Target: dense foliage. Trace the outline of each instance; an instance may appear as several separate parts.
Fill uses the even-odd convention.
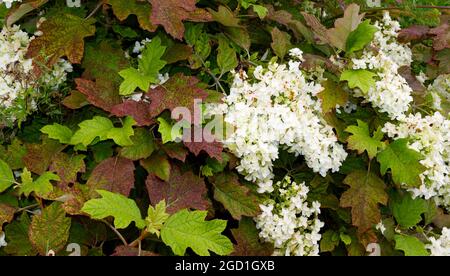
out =
[[[450,9],[448,1],[412,1],[386,0],[374,8],[374,1],[228,0],[81,0],[81,7],[69,7],[65,0],[0,0],[0,172],[0,255],[68,255],[79,245],[81,255],[342,255],[450,255]]]

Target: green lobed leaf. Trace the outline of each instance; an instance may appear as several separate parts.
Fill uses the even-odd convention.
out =
[[[57,123],[53,123],[55,124],[44,126],[41,130],[41,132],[48,135],[50,137],[49,138],[57,140],[61,143],[64,144],[69,144],[71,139],[73,135],[73,133],[71,129],[65,126],[61,125]]]
[[[144,49],[138,62],[138,68],[128,68],[119,72],[119,74],[124,80],[120,86],[120,95],[130,95],[139,87],[142,91],[146,92],[150,89],[150,84],[159,83],[158,75],[159,71],[166,65],[166,61],[161,59],[165,52],[167,47],[161,45],[161,39],[158,37],[154,37],[150,43],[147,43],[145,49]]]
[[[146,227],[147,232],[154,234],[156,234],[159,238],[160,234],[160,231],[164,224],[166,222],[170,215],[166,212],[166,204],[165,200],[161,200],[154,208],[153,206],[149,205],[147,218],[145,219],[147,223],[147,229]]]
[[[364,49],[365,46],[373,40],[374,35],[378,30],[376,27],[370,24],[370,20],[366,20],[361,23],[358,26],[355,30],[350,33],[347,39],[346,44],[346,53],[349,54]]]
[[[395,235],[395,249],[404,251],[406,257],[407,256],[428,256],[429,254],[427,250],[425,249],[425,245],[417,238],[412,236],[400,235]]]
[[[360,120],[357,120],[357,126],[349,126],[344,130],[352,134],[347,139],[348,144],[348,148],[353,150],[357,150],[360,155],[365,151],[367,152],[370,159],[374,158],[377,154],[379,149],[383,148],[383,144],[381,141],[384,135],[380,127],[374,132],[373,136],[370,135],[369,128],[368,124]]]
[[[378,76],[374,73],[367,70],[361,69],[357,69],[359,70],[346,70],[341,74],[340,81],[348,81],[348,84],[351,89],[357,88],[361,89],[362,92],[366,94],[368,93],[370,88],[374,86],[376,82],[375,81],[374,77]]]
[[[88,214],[92,219],[104,219],[110,216],[114,218],[114,224],[116,228],[121,229],[127,228],[133,221],[139,229],[143,229],[146,225],[145,219],[143,220],[139,209],[134,200],[128,198],[123,195],[103,190],[96,190],[103,197],[99,199],[92,199],[85,203],[81,211]]]
[[[0,193],[4,192],[7,189],[14,184],[15,181],[13,173],[11,169],[8,164],[4,161],[0,159]]]
[[[166,245],[170,246],[175,254],[181,256],[185,254],[187,248],[189,247],[197,254],[201,256],[209,256],[211,251],[219,255],[229,255],[233,250],[233,245],[227,237],[221,234],[225,230],[227,222],[224,220],[217,220],[205,221],[207,211],[195,211],[191,212],[185,209],[183,209],[168,218],[161,231],[161,235],[162,239]]]
[[[413,199],[410,194],[406,194],[402,197],[398,196],[393,198],[392,203],[392,208],[393,214],[397,222],[402,226],[406,228],[410,228],[410,227],[414,226],[422,220],[422,214],[425,213],[428,209],[427,203],[424,199],[418,198]]]
[[[421,184],[420,174],[425,171],[425,167],[420,162],[423,158],[422,154],[408,147],[408,141],[405,139],[398,139],[386,147],[383,151],[378,154],[377,159],[380,164],[380,170],[383,175],[386,174],[387,170],[391,169],[393,179],[396,184],[404,184],[415,188]]]

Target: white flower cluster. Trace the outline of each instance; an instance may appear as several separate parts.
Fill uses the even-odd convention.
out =
[[[18,113],[26,113],[27,107],[35,105],[33,101],[29,102],[26,98],[38,93],[39,88],[43,88],[53,90],[57,89],[66,79],[66,73],[72,71],[71,64],[62,59],[54,66],[50,72],[45,72],[38,80],[33,76],[32,69],[32,59],[27,59],[26,54],[30,43],[35,37],[29,37],[27,33],[20,30],[19,26],[16,25],[12,27],[4,27],[0,33],[0,120],[14,121],[19,116]]]
[[[426,247],[430,252],[432,257],[433,256],[450,256],[450,229],[445,227],[444,227],[441,235],[438,239],[431,237],[429,238],[430,244],[426,245]]]
[[[429,85],[428,90],[433,99],[433,106],[436,110],[443,111],[443,108],[445,104],[450,104],[450,74],[443,74],[445,75],[440,75],[434,80],[433,84]]]
[[[400,138],[409,138],[409,147],[423,154],[425,159],[420,162],[426,167],[426,171],[420,176],[422,180],[422,186],[408,189],[416,196],[424,197],[425,199],[434,198],[437,204],[450,210],[450,120],[445,119],[438,111],[432,116],[428,116],[424,117],[420,114],[410,115],[401,119],[399,124],[386,123],[383,130],[389,137],[397,139]]]
[[[319,248],[318,244],[321,238],[320,230],[325,224],[319,220],[318,216],[320,213],[320,203],[316,201],[309,205],[307,201],[308,188],[304,183],[300,184],[291,181],[290,177],[285,177],[284,180],[276,183],[276,192],[271,194],[271,199],[264,205],[260,205],[262,212],[255,220],[260,231],[260,236],[263,240],[273,243],[275,248],[274,255],[313,256],[319,254]]]
[[[298,49],[293,49],[290,54],[297,60],[291,60],[288,65],[270,64],[267,69],[260,66],[255,69],[254,74],[255,82],[249,82],[245,73],[236,74],[229,95],[224,98],[224,103],[210,111],[210,113],[223,114],[225,122],[235,130],[231,133],[227,133],[227,137],[223,140],[224,145],[240,159],[240,163],[237,169],[247,180],[256,182],[259,186],[259,192],[273,192],[272,181],[272,162],[278,158],[280,146],[297,155],[303,155],[309,167],[324,176],[329,171],[337,172],[347,155],[343,147],[339,144],[332,128],[323,119],[321,109],[321,102],[315,96],[324,89],[321,85],[306,79],[304,73],[299,69],[302,52]]]
[[[7,244],[5,240],[5,234],[4,232],[0,232],[0,248],[2,247],[6,247],[7,245]]]
[[[0,4],[4,3],[7,8],[11,8],[12,4],[12,3],[17,2],[22,2],[22,0],[0,0]]]
[[[397,72],[401,66],[410,65],[412,61],[412,53],[408,46],[400,44],[396,40],[400,26],[398,22],[391,19],[388,12],[384,12],[383,22],[376,22],[375,25],[378,29],[369,48],[365,49],[361,57],[352,59],[353,69],[366,69],[375,71],[379,79],[374,87],[370,88],[369,92],[365,94],[357,88],[354,94],[359,97],[363,97],[375,107],[379,108],[382,112],[386,112],[392,119],[396,119],[405,113],[410,108],[410,104],[413,100],[411,95],[412,90],[405,79]]]

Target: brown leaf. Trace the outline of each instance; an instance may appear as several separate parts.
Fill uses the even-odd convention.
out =
[[[352,224],[358,228],[358,233],[363,234],[369,230],[381,220],[381,216],[378,204],[379,203],[386,205],[389,197],[385,191],[385,183],[376,175],[372,173],[368,173],[365,171],[354,171],[344,179],[344,183],[351,188],[342,194],[340,205],[342,207],[352,207]]]
[[[195,127],[194,129],[191,129],[191,139],[183,139],[184,144],[195,156],[199,155],[202,150],[210,156],[210,157],[215,158],[220,161],[222,158],[223,145],[208,131],[205,129]],[[197,135],[202,137],[201,141],[196,142],[195,138],[195,131],[201,132]],[[203,132],[203,135],[200,134]]]
[[[95,34],[95,20],[91,18],[86,20],[71,14],[60,13],[49,18],[40,25],[39,30],[44,34],[32,40],[28,48],[27,57],[29,58],[33,58],[35,73],[39,76],[45,68],[42,68],[43,64],[46,68],[51,68],[61,57],[66,56],[72,64],[77,64],[81,63],[84,53],[84,38]]]
[[[101,189],[110,191],[116,193],[120,193],[126,196],[129,196],[131,190],[134,186],[135,179],[134,174],[135,167],[133,161],[125,158],[119,157],[112,157],[103,161],[95,167],[92,173],[87,182],[91,196],[96,190]]]
[[[124,102],[114,106],[111,110],[111,113],[118,117],[132,116],[136,122],[138,126],[148,126],[153,124],[156,122],[152,119],[153,115],[151,111],[150,103],[143,101],[126,100]]]
[[[223,205],[230,213],[234,219],[240,220],[242,216],[253,217],[257,216],[261,212],[259,206],[261,202],[261,198],[257,194],[253,193],[250,189],[240,183],[237,175],[233,173],[221,173],[210,178],[209,179],[214,186],[214,199],[223,204]]]
[[[5,204],[1,203],[0,204],[0,234],[2,231],[2,227],[4,223],[9,223],[13,220],[16,209],[15,208]]]
[[[95,106],[103,109],[106,111],[111,111],[111,108],[121,103],[121,98],[118,93],[113,90],[111,86],[112,84],[106,80],[99,80],[96,82],[84,79],[79,78],[74,80],[77,85],[77,90],[86,96],[88,100],[91,104]]]
[[[399,32],[398,36],[398,40],[403,43],[411,42],[412,41],[417,40],[421,40],[427,37],[430,28],[426,26],[417,25],[413,25],[405,29],[403,29]]]
[[[152,6],[152,12],[151,19],[152,23],[163,26],[166,31],[175,38],[181,40],[183,39],[185,29],[183,23],[184,20],[199,22],[205,22],[212,21],[211,15],[205,10],[199,9],[195,6],[197,1],[195,0],[185,0],[181,1],[177,0],[149,0]]]
[[[46,172],[52,161],[55,156],[66,147],[55,140],[47,138],[45,138],[41,144],[27,144],[27,154],[23,157],[23,161],[26,167],[32,172],[40,175]]]
[[[230,255],[235,256],[271,256],[274,250],[273,244],[268,243],[262,243],[259,238],[259,232],[255,224],[251,218],[243,217],[239,223],[239,228],[235,229],[231,229],[233,236],[237,243],[234,247],[234,252]]]
[[[89,103],[86,96],[82,93],[76,90],[72,90],[69,96],[66,97],[62,102],[62,104],[66,107],[70,109],[79,109],[87,105],[89,105]]]
[[[335,21],[335,27],[331,29],[327,30],[327,36],[331,44],[336,47],[342,50],[345,50],[346,44],[347,39],[350,33],[355,30],[360,23],[365,14],[359,14],[360,8],[357,4],[350,4],[345,10],[343,18],[340,18]]]
[[[172,165],[169,181],[166,182],[161,180],[153,174],[151,174],[147,177],[146,184],[150,200],[154,205],[165,199],[167,206],[167,212],[172,214],[182,209],[189,208],[201,210],[205,210],[210,206],[210,202],[207,199],[207,190],[203,179],[195,175],[190,171],[182,173],[179,167]]]
[[[314,15],[311,15],[305,12],[301,12],[307,24],[312,30],[315,36],[315,39],[316,43],[321,44],[329,43],[329,39],[327,35],[327,28],[323,25],[320,22]]]
[[[208,97],[208,93],[198,87],[199,81],[196,77],[190,76],[186,76],[182,73],[178,73],[173,76],[163,85],[149,91],[147,94],[151,101],[150,109],[155,116],[159,115],[162,112],[167,109],[172,111],[176,108],[183,107],[189,109],[191,117],[196,113],[194,111],[195,101],[203,101]],[[191,118],[184,118],[187,120]]]
[[[137,0],[106,0],[106,2],[112,6],[114,13],[119,20],[123,21],[132,14],[136,15],[139,23],[142,28],[148,31],[153,32],[158,28],[154,25],[153,25],[150,19],[150,15],[152,12],[151,6],[143,1]]]
[[[400,75],[404,78],[412,89],[417,92],[425,92],[426,88],[424,86],[421,82],[417,80],[416,76],[412,73],[411,68],[408,66],[401,66],[398,71]]]
[[[188,151],[184,148],[182,144],[178,143],[167,143],[165,144],[161,144],[160,147],[170,158],[176,159],[182,162],[185,162],[186,156],[187,158]]]
[[[439,26],[430,30],[430,34],[435,36],[433,39],[433,47],[437,52],[446,48],[450,48],[450,26],[448,21]]]
[[[57,183],[62,187],[69,185],[67,184],[72,184],[76,182],[78,173],[84,173],[86,169],[84,161],[85,155],[74,155],[70,156],[65,153],[59,153],[54,156],[51,164],[49,170],[56,173],[60,178],[60,182]]]

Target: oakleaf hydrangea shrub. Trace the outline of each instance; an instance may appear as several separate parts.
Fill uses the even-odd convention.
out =
[[[227,1],[108,0],[104,1],[81,1],[81,7],[69,7],[62,1],[0,1],[0,251],[0,255],[95,255],[120,256],[197,255],[242,256],[413,255],[450,256],[450,119],[449,18],[445,1],[383,1],[378,8],[364,1],[231,0]]]

